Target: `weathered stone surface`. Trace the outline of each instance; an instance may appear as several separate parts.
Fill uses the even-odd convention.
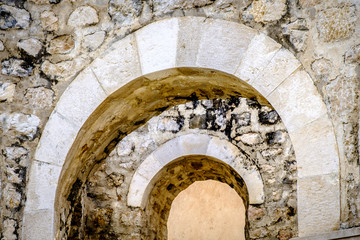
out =
[[[202,7],[212,3],[214,1],[208,0],[189,0],[191,1],[185,0],[176,0],[166,1],[158,0],[154,0],[154,9],[156,14],[158,15],[162,15],[173,11],[177,9],[188,9],[196,7]]]
[[[73,39],[71,35],[65,35],[54,38],[50,41],[50,45],[48,49],[46,50],[51,54],[65,54],[71,52],[75,45],[74,39]]]
[[[330,75],[332,71],[333,67],[332,63],[327,59],[322,58],[314,61],[311,65],[312,70],[314,71],[316,75],[321,76],[323,76]]]
[[[263,124],[274,124],[280,120],[280,118],[276,111],[268,109],[264,111],[261,111],[259,114],[259,121]]]
[[[0,39],[0,52],[4,51],[5,48],[3,43]]]
[[[36,88],[31,88],[27,89],[25,96],[25,98],[26,102],[36,108],[42,109],[44,108],[48,108],[52,106],[54,96],[54,92],[50,89],[48,89],[43,87],[40,87]]]
[[[2,74],[8,75],[12,75],[20,77],[25,77],[31,75],[33,68],[34,67],[23,60],[14,58],[10,58],[2,61]]]
[[[17,7],[19,8],[23,8],[24,6],[24,2],[27,0],[2,0],[1,2],[4,4],[11,6]]]
[[[8,115],[4,114],[0,114],[0,118],[8,131],[9,129],[9,131],[13,130],[22,135],[30,139],[30,140],[34,139],[34,138],[36,134],[40,123],[40,119],[37,116],[33,115],[27,115],[20,113],[13,113]]]
[[[29,1],[35,4],[42,5],[50,3],[49,2],[49,0],[31,0]]]
[[[4,101],[11,102],[13,101],[14,93],[15,93],[15,89],[16,85],[11,83],[1,82],[0,83],[0,102]]]
[[[20,40],[17,44],[18,48],[23,51],[28,55],[34,57],[38,57],[40,53],[43,48],[43,44],[37,39],[31,38],[30,39],[26,39]]]
[[[261,218],[265,215],[264,209],[252,206],[253,205],[249,205],[248,212],[249,221],[259,220]]]
[[[17,226],[17,222],[13,219],[5,219],[4,222],[4,226],[3,224],[4,230],[3,235],[4,239],[11,240],[16,240],[18,239],[16,234],[15,233],[15,229]]]
[[[309,33],[308,32],[309,28],[308,30],[307,24],[305,19],[297,19],[297,20],[286,25],[285,26],[283,31],[284,35],[289,35],[289,39],[290,41],[297,51],[305,51]]]
[[[252,16],[255,22],[262,22],[264,23],[278,20],[282,18],[282,17],[286,12],[286,1],[284,0],[275,0],[271,1],[263,0],[255,0],[248,11]]]
[[[114,21],[119,25],[123,26],[130,25],[134,22],[135,18],[139,16],[141,13],[143,4],[141,0],[111,0],[110,3],[109,9],[109,13]]]
[[[103,31],[99,31],[85,36],[82,43],[83,47],[89,51],[93,51],[97,49],[103,42],[105,37],[105,32]]]
[[[246,133],[248,134],[241,135],[238,139],[247,145],[251,145],[250,146],[261,143],[262,141],[262,139],[259,133]]]
[[[46,60],[45,60],[41,66],[41,71],[51,79],[54,80],[62,81],[66,81],[68,77],[69,77],[75,74],[81,67],[83,63],[83,59],[79,58],[81,59],[76,59],[67,61],[63,61],[58,63],[51,63],[50,61]]]
[[[19,207],[19,206],[21,202],[21,194],[14,188],[9,185],[7,185],[5,191],[6,193],[4,197],[5,204],[8,208],[13,209]]]
[[[19,164],[21,166],[28,166],[28,153],[29,153],[28,149],[26,149],[22,147],[6,147],[5,150],[5,157],[13,163]]]
[[[355,6],[346,6],[339,8],[329,8],[319,12],[317,26],[320,36],[323,41],[328,42],[343,39],[349,37],[353,34],[355,27],[356,16],[355,11]]]
[[[58,22],[58,18],[55,14],[54,12],[50,11],[45,11],[41,13],[40,18],[41,24],[44,30],[47,31],[57,31],[59,26]]]
[[[9,29],[14,29],[12,28],[19,29],[25,29],[29,27],[30,20],[30,16],[29,12],[24,9],[15,8],[10,6],[9,6],[4,5],[0,6],[0,29],[4,30]]]
[[[98,23],[99,21],[98,15],[96,10],[93,8],[89,6],[83,6],[76,9],[71,14],[68,20],[68,25],[72,26],[73,27],[82,27]]]
[[[360,61],[360,44],[354,46],[345,53],[345,62],[348,63],[359,63]]]

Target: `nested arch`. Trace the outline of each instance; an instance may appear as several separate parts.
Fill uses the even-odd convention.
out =
[[[60,237],[59,222],[66,220],[66,216],[59,216],[59,209],[68,207],[76,196],[76,189],[84,182],[89,171],[96,162],[106,157],[117,141],[152,117],[171,106],[181,103],[193,98],[206,99],[241,95],[250,98],[256,98],[260,103],[273,106],[282,118],[292,140],[298,165],[298,193],[299,235],[303,236],[316,232],[323,232],[338,228],[340,212],[339,193],[339,159],[332,125],[321,97],[308,74],[303,70],[298,60],[289,52],[265,35],[238,23],[194,17],[168,19],[153,23],[117,42],[76,77],[63,94],[44,129],[31,168],[24,218],[24,234],[27,239],[46,239],[50,236]],[[324,209],[324,204],[330,207]]]
[[[144,208],[148,202],[149,195],[154,185],[158,181],[158,177],[165,167],[180,158],[195,155],[200,155],[204,158],[215,159],[225,165],[227,165],[235,171],[236,175],[240,176],[242,180],[247,187],[248,197],[243,201],[253,204],[260,204],[264,202],[264,188],[261,176],[255,165],[240,152],[238,148],[226,140],[221,139],[217,137],[200,134],[188,134],[173,139],[163,144],[147,157],[140,165],[135,172],[129,187],[128,200],[128,205],[134,207],[139,207]]]
[[[249,205],[249,199],[248,190],[244,181],[241,177],[231,166],[213,157],[202,155],[186,155],[173,160],[163,167],[156,175],[153,180],[153,184],[150,189],[148,198],[144,206],[147,225],[147,235],[152,239],[167,239],[167,223],[171,207],[173,201],[180,192],[184,190],[193,183],[197,181],[212,180],[218,181],[226,184],[233,188],[242,199],[246,211]],[[248,239],[249,233],[247,214],[245,214],[245,227],[244,232],[247,240]]]

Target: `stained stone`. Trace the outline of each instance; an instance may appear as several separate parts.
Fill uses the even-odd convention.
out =
[[[13,99],[15,91],[15,87],[16,85],[11,83],[1,82],[0,83],[0,102],[4,101],[11,102],[13,101]]]
[[[23,50],[27,55],[34,57],[38,57],[39,54],[43,47],[43,45],[39,40],[32,38],[28,39],[20,40],[17,45],[19,49]]]
[[[0,29],[4,30],[9,29],[14,29],[12,28],[19,29],[25,29],[29,27],[30,20],[30,16],[29,12],[24,9],[17,8],[9,6],[3,5],[0,8]]]
[[[2,74],[8,75],[12,75],[20,77],[24,77],[29,76],[32,72],[33,68],[34,67],[23,60],[14,58],[9,58],[11,59],[3,60],[2,63]]]

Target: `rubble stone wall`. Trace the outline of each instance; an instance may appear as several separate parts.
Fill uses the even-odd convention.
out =
[[[61,95],[77,74],[107,49],[116,41],[152,22],[166,18],[185,16],[202,16],[207,18],[222,19],[241,23],[258,30],[264,33],[295,54],[314,81],[325,102],[334,126],[340,153],[341,185],[341,228],[348,228],[360,225],[359,162],[359,97],[360,21],[359,12],[360,4],[357,0],[330,1],[308,0],[196,0],[189,1],[179,0],[162,1],[158,0],[124,0],[1,0],[0,5],[0,50],[1,72],[0,84],[1,182],[1,218],[0,227],[1,237],[5,239],[21,239],[23,212],[29,171],[39,139],[50,115]]]

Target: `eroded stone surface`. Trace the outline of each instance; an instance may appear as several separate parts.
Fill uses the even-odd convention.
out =
[[[38,57],[39,54],[43,48],[43,44],[37,39],[31,38],[29,39],[27,39],[19,41],[17,45],[19,49],[23,51],[28,55],[34,57]]]
[[[2,74],[8,75],[12,75],[20,77],[24,77],[28,76],[32,73],[33,67],[33,66],[23,60],[14,58],[12,58],[2,61]]]
[[[16,85],[11,83],[1,82],[0,83],[0,102],[4,101],[11,102],[13,101],[13,99],[15,91],[15,87]]]
[[[45,11],[41,13],[40,18],[41,24],[44,30],[47,31],[54,31],[58,30],[58,18],[55,14],[54,12],[50,11]]]
[[[65,54],[71,52],[72,49],[74,48],[75,44],[73,37],[70,35],[62,35],[64,36],[57,37],[53,39],[50,41],[50,45],[47,51],[52,54]]]
[[[318,16],[318,25],[317,25],[320,37],[323,41],[328,42],[342,39],[348,37],[352,35],[354,30],[356,18],[355,11],[355,6],[345,6],[340,8],[332,8],[326,9],[320,12]]]
[[[5,5],[0,6],[0,29],[4,30],[9,29],[18,29],[16,28],[24,29],[29,27],[30,21],[30,16],[29,12],[24,9],[22,9]]]
[[[87,49],[89,51],[93,51],[97,49],[103,42],[105,37],[105,32],[103,31],[99,31],[85,36],[83,41],[82,43],[83,47]]]
[[[266,0],[254,0],[252,4],[250,9],[249,10],[249,14],[251,14],[254,20],[254,21],[259,22],[265,22],[263,23],[279,20],[286,12],[286,1],[284,0],[274,0],[270,1]]]
[[[68,20],[68,24],[73,27],[82,27],[98,23],[99,21],[98,15],[96,10],[92,7],[88,6],[83,6],[78,8],[73,12],[72,12]]]

